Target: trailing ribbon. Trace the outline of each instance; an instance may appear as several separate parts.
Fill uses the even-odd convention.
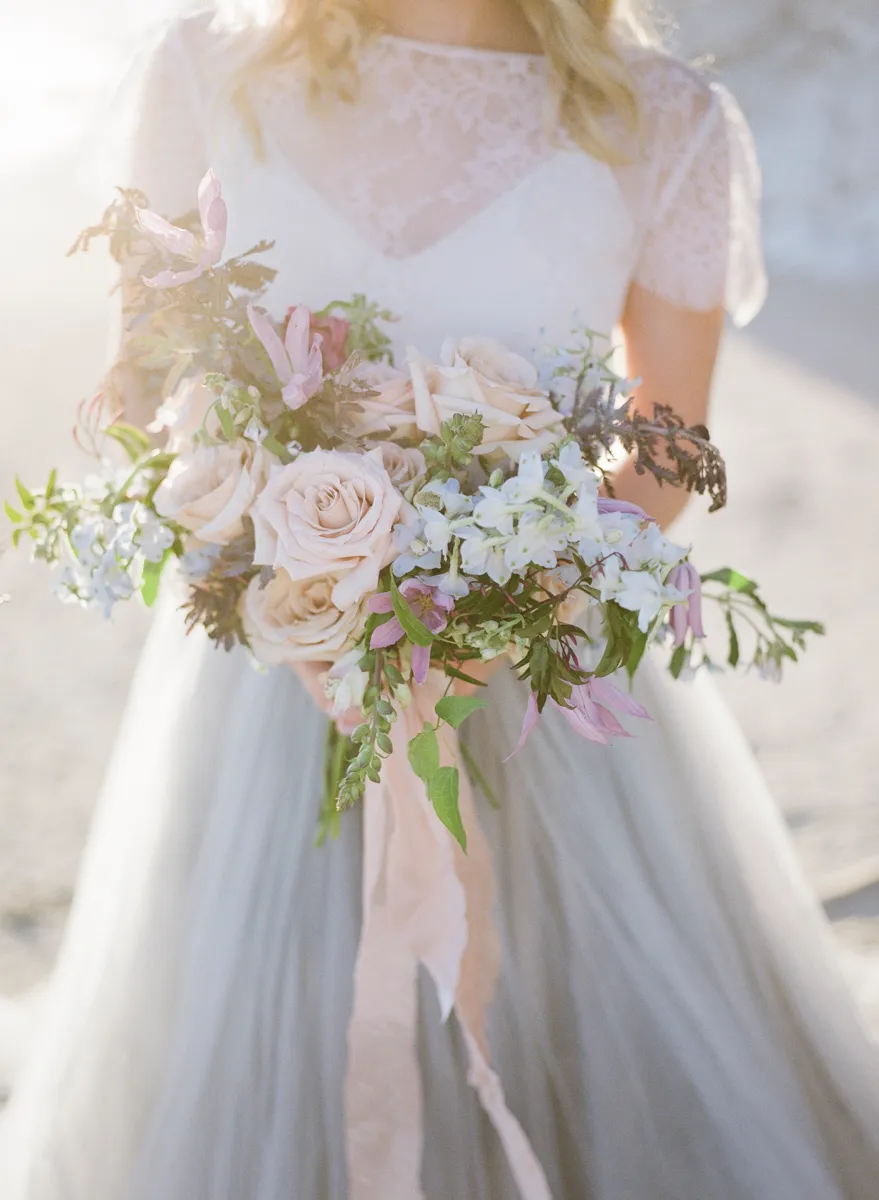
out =
[[[465,771],[460,771],[459,807],[469,840],[466,856],[437,817],[427,799],[423,782],[412,773],[407,754],[407,742],[435,719],[434,706],[447,687],[444,675],[431,671],[425,684],[414,690],[412,703],[399,715],[392,731],[393,753],[384,761],[381,784],[368,784],[364,805],[363,927],[355,971],[353,1011],[348,1031],[349,1062],[345,1090],[349,1200],[423,1200],[420,1173],[423,1143],[422,1101],[417,1053],[417,980],[419,963],[425,966],[436,984],[443,1020],[455,1010],[469,1054],[469,1079],[500,1138],[523,1200],[552,1200],[544,1172],[520,1124],[506,1106],[500,1080],[490,1065],[485,1025],[496,984],[501,951],[492,918],[495,888],[489,847],[477,819],[472,793]],[[449,727],[440,754],[446,765],[458,765],[458,736]]]

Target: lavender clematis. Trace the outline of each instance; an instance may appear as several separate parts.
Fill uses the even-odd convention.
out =
[[[550,699],[548,703],[560,713],[575,732],[590,741],[606,745],[615,737],[631,737],[610,709],[641,719],[651,719],[647,710],[629,695],[618,688],[607,679],[594,676],[572,690],[570,707],[563,706]],[[530,691],[518,744],[504,761],[508,761],[521,751],[538,719],[537,697]]]
[[[634,516],[641,520],[654,522],[655,518],[651,517],[639,506],[630,502],[608,497],[598,497],[597,504],[599,513],[622,513]]]
[[[323,360],[320,335],[311,335],[311,315],[308,309],[300,306],[292,312],[282,341],[271,319],[250,304],[247,310],[251,327],[265,350],[282,386],[281,395],[288,408],[295,410],[303,406],[320,388],[323,382]]]
[[[688,629],[692,631],[695,638],[705,638],[702,622],[701,589],[701,578],[695,567],[688,561],[674,567],[669,574],[667,583],[688,596],[686,603],[678,603],[672,607],[669,618],[676,647],[684,643]]]
[[[174,225],[150,210],[138,209],[138,224],[142,231],[165,250],[194,264],[191,268],[183,271],[165,270],[150,278],[144,278],[144,283],[153,288],[175,287],[195,280],[221,260],[225,245],[227,226],[227,209],[222,197],[220,183],[210,169],[199,184],[198,205],[203,234],[200,239],[193,233]]]
[[[455,601],[453,597],[442,592],[431,582],[413,577],[404,581],[399,590],[416,617],[434,634],[441,632],[447,626],[449,614],[454,610]],[[391,620],[381,625],[374,631],[370,640],[370,649],[386,648],[396,644],[404,637],[404,629],[396,616],[392,615]],[[412,645],[412,664],[413,676],[417,684],[424,684],[430,666],[431,652],[430,646]],[[373,613],[394,613],[391,592],[377,594],[370,598],[368,606]]]

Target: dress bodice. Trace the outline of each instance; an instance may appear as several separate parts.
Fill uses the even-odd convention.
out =
[[[727,299],[735,317],[746,320],[760,304],[763,288],[756,209],[760,185],[747,128],[729,96],[681,63],[653,51],[628,50],[643,108],[642,145],[629,165],[613,168],[587,154],[552,126],[546,65],[541,57],[426,44],[393,37],[376,38],[360,56],[357,101],[314,102],[295,62],[249,77],[244,108],[230,99],[230,83],[251,51],[244,35],[219,34],[203,15],[173,25],[153,59],[144,85],[130,178],[146,191],[154,208],[174,213],[191,207],[199,175],[211,165],[222,182],[230,213],[228,250],[236,253],[267,237],[276,242],[268,257],[279,273],[266,302],[279,310],[298,302],[314,308],[361,291],[398,315],[393,342],[435,353],[442,337],[475,334],[493,336],[524,353],[565,340],[575,324],[610,333],[619,319],[630,284],[636,281],[682,306],[705,310]]]

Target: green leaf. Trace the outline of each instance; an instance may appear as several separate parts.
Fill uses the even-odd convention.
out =
[[[148,562],[144,564],[141,588],[142,600],[147,607],[151,607],[157,600],[161,576],[165,566],[172,555],[167,551],[159,563]]]
[[[8,501],[4,501],[4,507],[6,514],[10,521],[17,524],[23,520],[22,514],[18,512],[10,505]]]
[[[292,461],[292,456],[283,444],[273,435],[269,435],[263,439],[262,445],[264,449],[273,454],[285,465]]]
[[[611,674],[621,665],[621,651],[619,643],[612,628],[609,627],[606,647],[601,659],[595,669],[594,674],[600,678]]]
[[[214,411],[218,419],[223,435],[227,442],[232,443],[236,441],[236,432],[234,426],[234,422],[231,413],[219,401],[214,407]]]
[[[686,661],[686,648],[683,643],[674,650],[670,664],[670,669],[672,676],[676,679],[679,677]]]
[[[823,623],[815,621],[786,619],[772,616],[771,620],[773,624],[799,632],[810,632],[820,636],[824,636],[826,631]]]
[[[478,679],[453,666],[446,664],[444,668],[446,676],[483,688],[487,686],[486,681]]]
[[[733,591],[753,595],[757,590],[757,583],[731,568],[723,568],[701,576],[702,582],[717,582],[728,587]]]
[[[467,844],[466,832],[461,819],[459,808],[459,775],[457,767],[445,766],[438,769],[432,776],[427,785],[428,797],[439,819],[459,843],[462,849],[466,852]]]
[[[150,451],[151,445],[149,438],[143,431],[124,423],[115,423],[106,427],[104,433],[121,445],[131,461],[136,462]]]
[[[395,580],[391,575],[390,588],[394,612],[401,624],[406,635],[414,644],[424,647],[430,646],[434,640],[433,635],[421,621],[416,617],[400,592]]]
[[[17,491],[25,510],[30,512],[35,506],[35,499],[33,495],[25,486],[17,475],[15,479],[15,484]]]
[[[410,740],[408,744],[408,756],[413,772],[428,785],[439,769],[439,746],[436,732],[429,724],[425,724],[423,731]]]
[[[638,629],[632,641],[626,665],[627,674],[630,680],[634,677],[646,650],[648,639],[648,632],[643,633]]]
[[[449,695],[440,699],[435,706],[435,710],[439,718],[457,730],[473,712],[486,707],[486,701],[475,697]]]
[[[735,668],[738,664],[740,659],[740,652],[739,641],[732,615],[727,609],[726,616],[726,622],[729,635],[729,643],[728,664],[731,668]]]
[[[46,487],[45,492],[46,499],[50,501],[53,496],[56,488],[57,480],[57,470],[53,468],[49,476]]]

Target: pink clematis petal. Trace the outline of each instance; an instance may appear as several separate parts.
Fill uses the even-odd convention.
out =
[[[610,739],[608,735],[594,710],[595,706],[591,705],[572,708],[556,705],[555,706],[569,725],[579,736],[602,745],[607,745]]]
[[[255,334],[265,350],[271,362],[277,376],[282,385],[286,385],[291,380],[293,373],[284,345],[277,333],[271,321],[266,315],[255,308],[253,304],[249,304],[247,310],[248,318]]]
[[[392,617],[390,621],[384,623],[375,629],[370,640],[370,649],[378,649],[390,647],[400,641],[404,635],[404,630],[397,617]]]
[[[617,718],[610,710],[599,704],[594,704],[594,713],[596,718],[600,723],[603,729],[612,737],[619,737],[628,738],[632,736],[623,726]]]
[[[428,674],[431,657],[431,650],[430,646],[413,645],[412,652],[412,666],[413,676],[417,684],[424,684]]]
[[[691,582],[692,590],[688,600],[688,612],[689,624],[695,638],[704,638],[705,634],[702,622],[702,596],[701,579],[695,567],[688,563],[691,574]]]
[[[388,613],[393,611],[393,602],[391,592],[384,593],[378,593],[369,598],[367,605],[370,612],[377,613]]]
[[[507,762],[521,751],[539,718],[539,714],[537,706],[537,699],[534,693],[530,691],[522,726],[517,744],[511,752],[503,761]]]
[[[199,184],[198,205],[204,236],[204,244],[208,265],[213,265],[221,259],[225,244],[227,228],[227,207],[222,198],[221,187],[213,171],[209,170]]]
[[[671,609],[669,619],[674,638],[674,645],[679,646],[684,642],[689,625],[688,614],[688,605],[682,602],[674,605]]]
[[[444,613],[437,609],[433,608],[424,613],[420,618],[425,626],[433,633],[437,634],[446,628],[448,622]]]
[[[171,253],[184,257],[196,263],[199,255],[199,244],[195,235],[188,231],[173,225],[158,214],[146,209],[139,209],[137,213],[137,222],[141,230],[155,242]]]
[[[600,677],[592,677],[587,684],[592,699],[625,714],[642,719],[651,720],[649,712],[628,693],[618,688],[606,678]]]
[[[157,289],[170,288],[183,285],[200,277],[204,272],[205,268],[199,265],[185,271],[180,272],[165,270],[149,278],[143,276],[143,282],[146,286]]]

